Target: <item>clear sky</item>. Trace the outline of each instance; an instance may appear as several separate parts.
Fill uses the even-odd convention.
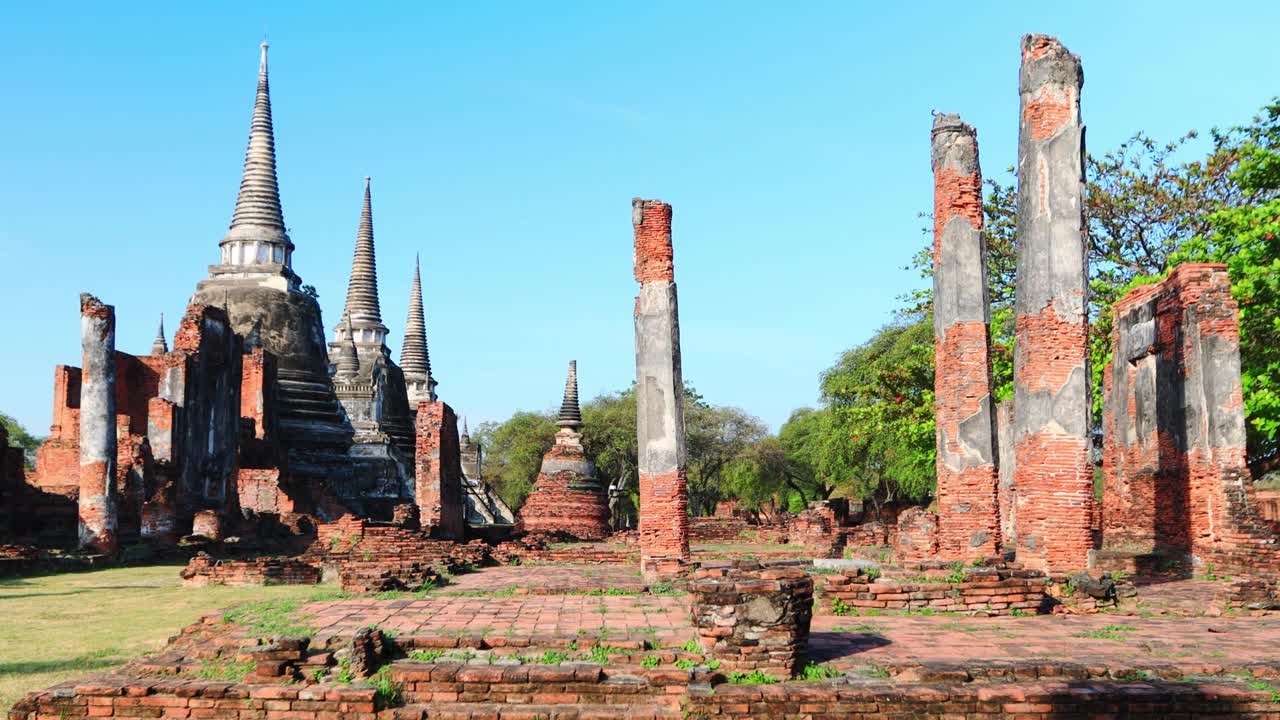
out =
[[[1274,35],[1280,3],[1049,2],[542,2],[365,3],[113,3],[7,2],[0,5],[0,304],[0,407],[40,435],[49,427],[53,365],[79,363],[78,292],[90,291],[117,307],[119,349],[146,354],[162,311],[174,327],[228,226],[241,171],[255,89],[259,42],[267,28],[281,193],[299,275],[319,290],[328,333],[342,312],[365,174],[372,176],[382,310],[398,358],[415,253],[421,252],[429,344],[441,396],[473,423],[558,404],[567,360],[577,358],[583,396],[625,388],[634,378],[630,198],[640,196],[671,202],[685,378],[712,402],[739,406],[777,428],[794,408],[816,403],[818,373],[890,318],[897,296],[920,281],[902,268],[922,242],[920,212],[931,207],[930,110],[958,112],[978,129],[984,171],[1003,174],[1016,152],[1019,37],[1028,31],[1055,34],[1084,59],[1083,109],[1091,149],[1106,151],[1139,128],[1158,137],[1244,121],[1278,90]]]

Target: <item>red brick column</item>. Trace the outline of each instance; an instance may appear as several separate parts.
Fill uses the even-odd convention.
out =
[[[465,513],[462,483],[461,459],[456,417],[453,410],[445,403],[437,401],[420,403],[417,410],[416,427],[415,501],[418,506],[421,526],[442,539],[462,540],[465,533]]]
[[[78,514],[79,546],[84,549],[114,555],[118,550],[118,523],[115,481],[117,461],[117,434],[115,408],[116,363],[115,358],[115,316],[113,307],[105,304],[92,295],[81,294],[82,371],[80,388],[79,475]]]
[[[932,135],[932,160],[935,182],[934,211],[934,301],[938,527],[938,553],[944,558],[966,560],[998,555],[1001,544],[990,355],[988,290],[985,247],[982,235],[982,181],[975,130],[956,115],[936,115]]]
[[[1080,117],[1080,91],[1083,81],[1079,59],[1052,37],[1031,34],[1022,39],[1018,220],[1019,253],[1016,298],[1015,399],[1015,475],[1018,561],[1037,569],[1070,570],[1087,567],[1092,561],[1093,537],[1090,520],[1093,507],[1088,350],[1086,227],[1083,216],[1083,166],[1084,130]]]
[[[1196,561],[1234,572],[1280,574],[1280,544],[1255,507],[1245,454],[1246,441],[1242,386],[1240,378],[1238,308],[1232,296],[1226,265],[1189,263],[1178,266],[1160,283],[1134,289],[1114,305],[1113,359],[1105,374],[1104,447],[1105,492],[1103,506],[1103,536],[1107,548],[1134,552],[1163,551],[1179,556],[1190,552]]]
[[[635,198],[632,204],[635,249],[634,270],[641,289],[635,304],[639,468],[640,541],[642,570],[651,576],[657,574],[659,567],[689,560],[687,488],[685,470],[683,399],[676,286],[674,281],[671,230],[672,207],[660,201]]]

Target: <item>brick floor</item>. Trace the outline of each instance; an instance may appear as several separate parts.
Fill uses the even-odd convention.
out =
[[[1210,669],[1276,661],[1280,640],[1280,617],[1178,617],[1158,615],[1162,608],[1185,609],[1220,591],[1221,582],[1179,581],[1143,588],[1143,595],[1157,616],[1109,614],[989,618],[954,615],[920,616],[814,616],[810,648],[813,659],[845,668],[916,663],[950,663],[968,666],[1035,661],[1116,667],[1160,665]],[[509,638],[590,642],[595,640],[644,639],[658,647],[675,648],[696,636],[691,624],[688,596],[639,594],[591,595],[582,593],[613,587],[637,593],[644,585],[629,567],[563,566],[489,568],[456,578],[456,584],[422,598],[383,600],[366,597],[312,603],[300,609],[320,638],[348,635],[371,624],[405,637]],[[563,594],[537,594],[536,589]],[[513,587],[529,592],[511,593]]]
[[[481,571],[454,577],[446,588],[440,591],[444,595],[464,593],[513,590],[518,594],[548,594],[618,590],[625,592],[643,592],[647,586],[637,568],[596,565],[537,565],[533,566],[510,566],[486,568]]]
[[[302,607],[298,612],[312,616],[306,622],[317,630],[317,637],[346,636],[365,626],[373,625],[401,636],[487,637],[545,637],[563,639],[631,638],[642,637],[661,647],[677,647],[695,636],[689,618],[688,599],[683,596],[624,595],[618,596],[563,595],[515,595],[511,596],[433,596],[420,599],[400,600],[352,599],[314,603]]]
[[[1101,614],[1093,615],[980,618],[953,616],[814,617],[810,648],[815,660],[832,662],[839,667],[907,662],[934,662],[978,665],[984,662],[1038,660],[1117,666],[1169,664],[1241,665],[1276,661],[1280,640],[1280,617],[1245,618],[1141,617]],[[1133,628],[1107,631],[1106,626]]]

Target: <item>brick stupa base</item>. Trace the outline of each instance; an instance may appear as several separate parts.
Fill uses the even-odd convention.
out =
[[[610,514],[606,492],[595,479],[592,464],[586,459],[581,447],[557,444],[546,454],[534,489],[519,512],[516,529],[525,531],[561,532],[582,540],[601,540],[610,534]]]
[[[576,361],[570,361],[561,410],[556,424],[559,428],[553,446],[544,456],[536,486],[517,515],[517,531],[537,531],[566,534],[581,540],[601,540],[610,534],[610,513],[606,491],[597,480],[593,463],[586,458],[583,446],[582,422],[577,393]]]

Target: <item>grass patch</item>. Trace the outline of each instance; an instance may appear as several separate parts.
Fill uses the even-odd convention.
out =
[[[314,633],[314,629],[300,622],[293,614],[307,601],[303,598],[273,598],[244,604],[227,611],[223,616],[223,622],[245,626],[252,634],[260,636],[275,635],[310,635]]]
[[[1270,702],[1275,703],[1280,702],[1280,690],[1273,686],[1267,682],[1258,680],[1248,682],[1247,686],[1252,689],[1257,690],[1266,691],[1270,693]]]
[[[1089,638],[1094,639],[1104,639],[1116,641],[1123,641],[1125,638],[1124,633],[1134,632],[1138,629],[1132,626],[1124,625],[1109,624],[1103,626],[1097,630],[1075,633],[1073,637]]]
[[[389,667],[385,667],[367,681],[375,689],[375,708],[384,709],[401,705],[402,698],[400,684],[391,679]]]
[[[773,684],[778,682],[778,679],[759,670],[754,670],[748,673],[742,672],[735,672],[730,674],[727,679],[730,684],[749,684],[753,685],[764,684]]]
[[[335,599],[343,594],[310,586],[225,587],[219,586],[184,588],[179,577],[181,563],[141,567],[129,567],[8,579],[0,583],[0,606],[12,621],[0,622],[0,708],[8,708],[25,693],[92,672],[104,671],[163,646],[168,637],[203,614],[241,603],[273,599],[296,599],[300,602]]]
[[[415,650],[408,653],[408,659],[433,662],[443,657],[445,653],[440,650]]]
[[[840,676],[842,673],[835,669],[827,666],[811,663],[807,663],[801,670],[800,675],[801,679],[808,681],[818,681],[831,679]]]
[[[228,659],[221,659],[217,660],[205,660],[194,673],[196,677],[203,680],[231,682],[241,682],[254,668],[254,661],[235,662]]]

